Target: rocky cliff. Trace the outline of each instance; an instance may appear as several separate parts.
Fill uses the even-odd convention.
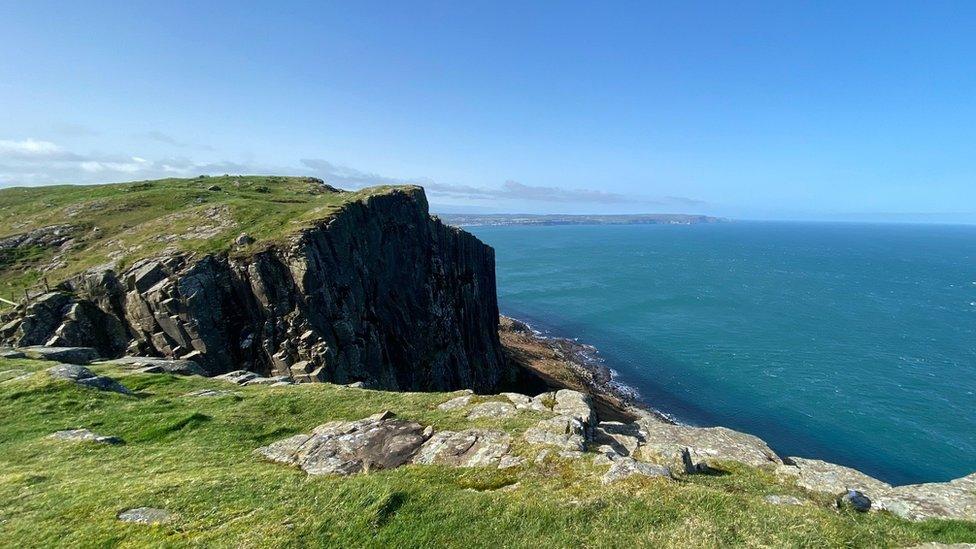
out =
[[[400,390],[495,389],[512,375],[500,352],[493,250],[471,235],[430,217],[423,189],[403,186],[347,203],[328,218],[289,236],[282,242],[245,253],[231,251],[200,256],[181,251],[144,259],[122,271],[102,269],[75,276],[59,285],[57,290],[26,303],[4,324],[0,336],[14,346],[39,345],[93,346],[107,357],[136,354],[195,359],[211,375],[239,369],[291,377],[301,381],[367,382],[373,386]]]

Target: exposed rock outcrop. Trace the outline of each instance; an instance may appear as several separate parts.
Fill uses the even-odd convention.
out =
[[[93,442],[103,444],[113,445],[122,444],[123,442],[120,438],[113,436],[99,435],[87,429],[73,429],[71,430],[64,430],[53,433],[48,437],[57,440],[80,442]]]
[[[366,382],[372,387],[402,390],[438,390],[470,388],[483,393],[493,390],[513,375],[501,354],[497,331],[498,323],[493,250],[469,234],[430,217],[422,188],[410,187],[383,191],[357,202],[347,203],[327,221],[293,235],[287,243],[242,257],[225,254],[204,256],[170,255],[142,260],[123,272],[101,271],[67,281],[62,288],[33,302],[4,327],[3,339],[15,345],[85,345],[95,347],[105,357],[137,354],[194,360],[211,376],[243,368],[266,376],[283,375],[302,381]]]
[[[53,378],[68,381],[76,384],[101,390],[115,392],[125,394],[131,394],[131,391],[113,378],[106,376],[100,376],[83,366],[71,364],[60,364],[48,369],[48,372]]]

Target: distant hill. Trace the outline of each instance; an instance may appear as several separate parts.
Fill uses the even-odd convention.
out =
[[[575,215],[553,214],[544,215],[528,214],[436,214],[440,219],[448,224],[456,226],[474,226],[535,225],[632,225],[655,224],[678,224],[685,225],[694,224],[728,222],[728,219],[712,217],[703,215],[683,214],[645,214],[623,215]]]

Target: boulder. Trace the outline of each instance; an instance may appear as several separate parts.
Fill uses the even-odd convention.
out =
[[[102,390],[116,392],[124,394],[132,394],[127,388],[112,378],[107,376],[98,376],[86,367],[73,364],[59,364],[47,370],[50,375],[56,379],[60,379],[72,382],[77,384]]]
[[[249,381],[262,377],[255,373],[244,370],[236,370],[220,375],[213,378],[231,382],[237,384],[242,385]]]
[[[574,418],[583,424],[584,428],[588,430],[596,424],[596,416],[592,408],[590,397],[587,395],[578,391],[566,389],[560,389],[554,394],[555,403],[552,408],[552,411],[557,414]]]
[[[180,375],[206,375],[206,371],[195,361],[182,359],[172,359],[152,357],[131,356],[122,357],[122,358],[101,362],[106,364],[110,364],[136,368],[144,370],[148,368],[154,368],[156,372],[151,371],[146,373],[165,372]]]
[[[315,428],[311,435],[300,434],[258,449],[256,453],[272,461],[300,467],[310,475],[334,474],[343,475],[355,474],[372,470],[394,468],[410,461],[430,435],[420,424],[391,417],[392,413],[384,412],[361,420],[348,422],[339,421],[327,423]]]
[[[60,430],[47,437],[57,440],[80,442],[93,442],[102,444],[115,445],[123,443],[122,439],[114,436],[109,436],[99,435],[87,429]]]
[[[554,446],[563,450],[582,451],[586,449],[586,430],[584,424],[575,417],[563,416],[558,416],[542,420],[533,427],[527,429],[523,436],[524,440],[532,444],[540,444]]]
[[[413,459],[414,464],[441,464],[459,467],[472,467],[501,466],[502,459],[507,458],[510,446],[510,436],[504,432],[475,429],[470,429],[459,432],[445,431],[434,433],[421,447]],[[506,467],[518,465],[510,459],[505,461]]]
[[[147,525],[151,525],[169,522],[172,518],[172,513],[163,509],[147,507],[141,507],[122,511],[117,516],[119,521]]]
[[[471,401],[474,395],[468,394],[453,398],[439,405],[438,408],[443,411],[451,411],[466,407]]]
[[[673,424],[652,420],[642,419],[638,422],[644,441],[638,452],[640,458],[646,460],[681,468],[688,472],[698,472],[713,468],[717,462],[726,461],[738,462],[753,466],[774,465],[783,463],[766,443],[757,437],[722,427],[700,428]]]
[[[842,509],[849,508],[859,512],[866,512],[870,511],[872,507],[872,503],[871,499],[858,490],[849,490],[837,499],[837,506]]]
[[[530,410],[546,412],[550,410],[541,401],[541,399],[536,399],[520,393],[504,392],[499,395],[508,398],[517,410]]]
[[[88,364],[98,359],[100,354],[93,348],[87,347],[61,347],[39,346],[32,346],[19,349],[29,358],[54,361],[72,364]]]
[[[518,413],[514,405],[504,402],[490,401],[477,404],[473,406],[467,416],[468,419],[492,418],[499,419],[512,418]]]
[[[671,478],[671,473],[669,468],[665,466],[636,461],[635,459],[627,457],[622,457],[613,461],[608,471],[603,475],[602,480],[603,484],[609,484],[628,477],[635,476]]]

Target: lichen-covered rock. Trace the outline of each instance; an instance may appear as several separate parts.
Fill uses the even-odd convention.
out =
[[[583,423],[575,417],[563,416],[558,416],[542,420],[533,427],[527,429],[523,436],[524,440],[532,444],[538,444],[554,446],[563,450],[582,451],[586,450],[586,429]]]
[[[260,377],[258,374],[244,370],[235,370],[221,375],[215,376],[215,379],[219,379],[241,385]]]
[[[414,464],[441,464],[459,467],[477,467],[500,466],[502,459],[507,457],[510,446],[510,436],[504,432],[475,429],[470,429],[459,432],[445,431],[434,433],[422,446],[413,459]],[[506,459],[505,466],[510,467],[518,464]]]
[[[638,421],[644,440],[638,452],[640,459],[661,463],[691,472],[704,471],[715,467],[716,462],[727,461],[738,462],[753,466],[773,465],[782,464],[781,460],[764,441],[754,436],[721,427],[699,428],[643,419]]]
[[[514,405],[517,410],[530,410],[544,412],[550,410],[543,403],[541,399],[530,397],[524,394],[508,392],[504,392],[499,395],[505,397]]]
[[[812,491],[833,495],[839,495],[854,490],[867,494],[872,497],[889,489],[890,485],[851,468],[819,460],[794,457],[786,459],[787,464],[796,468],[795,474],[797,485]]]
[[[602,480],[603,484],[609,484],[628,477],[635,476],[671,478],[671,472],[669,468],[665,466],[636,461],[632,458],[626,457],[622,457],[612,462],[609,470],[603,475]]]
[[[70,430],[64,430],[53,433],[48,437],[57,440],[80,442],[93,442],[102,444],[115,445],[123,443],[122,439],[112,436],[99,435],[87,429],[74,429]]]
[[[77,384],[105,391],[110,391],[125,394],[131,394],[131,392],[122,384],[110,377],[106,376],[99,376],[87,368],[83,366],[72,364],[60,364],[46,370],[53,378],[65,380]]]
[[[881,491],[873,497],[877,506],[904,518],[912,520],[921,520],[936,518],[976,521],[976,472],[968,476],[941,483],[930,483],[900,486]]]
[[[582,423],[585,429],[590,430],[596,423],[596,415],[591,405],[591,401],[589,396],[578,391],[566,389],[562,389],[555,392],[554,397],[555,403],[552,408],[553,412],[559,415],[571,417]]]
[[[490,401],[477,404],[473,406],[467,416],[468,419],[493,418],[498,419],[502,419],[514,417],[517,413],[516,407],[509,403],[494,401]]]
[[[394,468],[410,461],[429,435],[421,425],[415,422],[392,418],[392,414],[385,412],[361,420],[349,422],[332,422],[316,427],[310,435],[299,434],[256,450],[258,454],[269,460],[299,467],[311,475],[333,474],[344,475],[355,474],[372,470]]]
[[[443,411],[451,411],[460,409],[470,404],[473,397],[473,395],[468,394],[453,398],[439,405],[438,408]]]

